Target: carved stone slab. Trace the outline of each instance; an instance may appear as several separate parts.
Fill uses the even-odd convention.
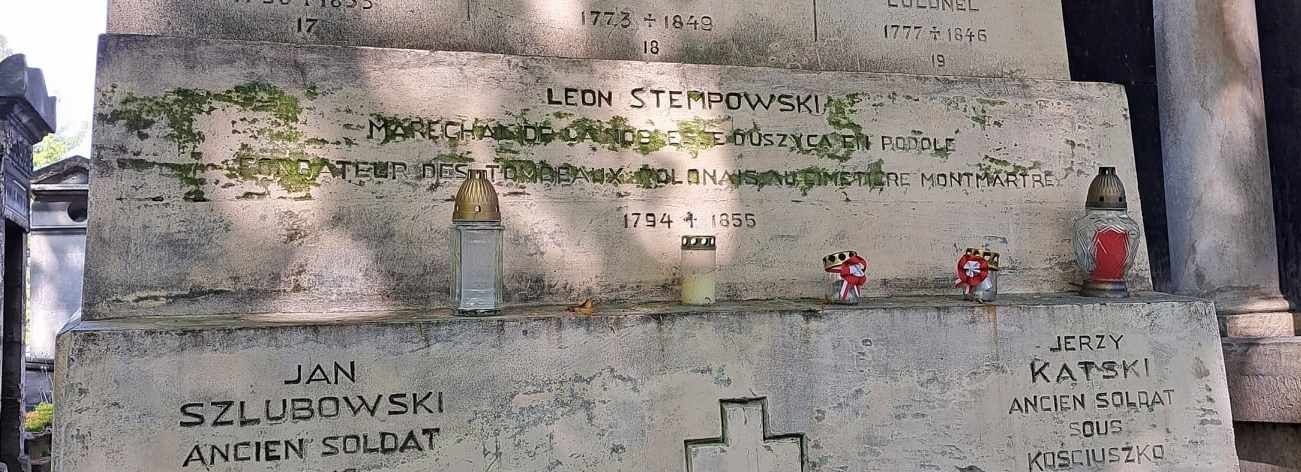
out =
[[[626,0],[233,0],[109,0],[109,33],[149,34],[243,40],[462,51],[583,58],[948,75],[1070,79],[1060,0],[682,0],[654,2]]]
[[[863,309],[820,311],[815,305],[752,303],[694,312],[659,305],[628,310],[599,305],[595,316],[566,316],[559,309],[513,310],[496,319],[457,319],[438,314],[367,313],[327,319],[324,314],[115,320],[75,324],[60,340],[54,467],[63,472],[138,471],[538,471],[542,470],[695,472],[906,471],[1237,471],[1232,422],[1214,310],[1210,303],[1155,296],[1100,305],[1083,299],[1012,296],[1000,304],[980,306],[934,297],[877,301]]]
[[[84,314],[88,319],[167,314],[376,310],[441,306],[447,302],[451,199],[467,168],[488,169],[501,195],[506,231],[507,300],[516,303],[673,299],[682,234],[717,234],[720,298],[819,297],[823,290],[822,255],[854,248],[869,257],[869,295],[952,293],[956,261],[965,247],[987,245],[1003,254],[1003,292],[1069,292],[1079,280],[1069,245],[1072,219],[1082,214],[1087,186],[1099,165],[1115,165],[1128,188],[1137,190],[1125,98],[1121,86],[1053,81],[1016,81],[519,57],[466,53],[448,53],[109,35],[101,53]],[[1150,287],[1146,252],[1136,263],[1135,289]],[[1131,191],[1130,211],[1141,221],[1136,192]]]

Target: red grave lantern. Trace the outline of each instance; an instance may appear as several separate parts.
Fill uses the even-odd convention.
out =
[[[1123,184],[1116,174],[1114,167],[1102,167],[1092,182],[1088,194],[1085,214],[1074,222],[1073,247],[1077,262],[1087,275],[1081,294],[1085,296],[1118,298],[1128,296],[1129,292],[1126,280],[1137,254],[1140,232],[1139,226],[1127,213],[1127,203]]]

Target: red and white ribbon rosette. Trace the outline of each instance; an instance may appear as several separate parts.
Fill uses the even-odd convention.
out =
[[[957,265],[957,276],[956,287],[964,287],[964,293],[969,294],[989,276],[990,272],[990,268],[988,260],[978,253],[968,252],[959,259]]]
[[[866,275],[866,271],[868,264],[866,260],[860,256],[854,255],[848,258],[844,263],[826,269],[827,272],[838,273],[843,282],[840,289],[838,296],[840,300],[845,301],[850,300],[851,293],[856,298],[861,298],[861,288],[868,280]]]

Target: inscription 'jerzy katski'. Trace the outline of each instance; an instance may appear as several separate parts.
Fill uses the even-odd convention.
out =
[[[1162,376],[1156,360],[1150,356],[1125,354],[1138,350],[1129,346],[1123,334],[1108,333],[1059,334],[1051,340],[1042,356],[1029,360],[1029,388],[1049,386],[1070,391],[1038,391],[1012,398],[1007,414],[1022,417],[1040,414],[1065,414],[1064,431],[1067,439],[1057,442],[1061,447],[1031,451],[1026,454],[1027,471],[1093,470],[1098,467],[1123,464],[1148,465],[1166,461],[1166,445],[1159,443],[1135,443],[1120,436],[1139,424],[1139,415],[1173,407],[1176,392],[1173,388],[1153,387],[1151,381]],[[1116,385],[1120,388],[1089,391],[1091,387]],[[1140,386],[1123,388],[1133,382],[1141,382]]]

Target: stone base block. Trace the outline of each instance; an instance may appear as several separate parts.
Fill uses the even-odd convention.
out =
[[[1301,337],[1288,336],[1271,338],[1226,338],[1223,343],[1228,382],[1235,420],[1252,422],[1301,424],[1301,361]]]
[[[68,328],[59,339],[54,469],[64,472],[229,470],[258,471],[722,471],[1032,471],[1055,470],[1229,471],[1238,469],[1219,337],[1211,303],[1153,295],[1104,303],[1070,296],[1015,296],[987,305],[937,298],[877,299],[855,308],[831,308],[803,302],[756,302],[697,309],[668,305],[598,306],[595,316],[572,315],[555,308],[515,309],[493,318],[456,318],[440,313],[381,313],[163,317],[81,322]]]
[[[1301,471],[1301,424],[1288,424],[1245,422],[1235,422],[1235,434],[1239,456],[1243,462],[1244,472],[1254,470],[1258,472],[1292,472]]]
[[[1296,326],[1294,320],[1294,314],[1289,312],[1272,312],[1268,313],[1254,313],[1227,315],[1223,314],[1219,315],[1221,334],[1226,337],[1260,338],[1292,336],[1296,334]]]

